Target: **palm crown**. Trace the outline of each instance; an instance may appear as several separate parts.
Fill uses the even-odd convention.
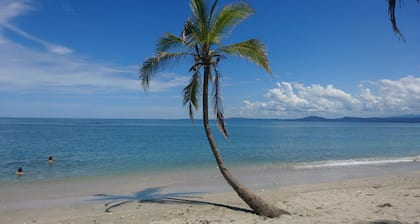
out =
[[[221,76],[218,68],[218,64],[225,55],[238,56],[245,58],[264,68],[267,72],[271,72],[269,65],[265,47],[259,40],[253,39],[230,45],[222,45],[221,40],[239,23],[255,12],[245,3],[237,3],[224,6],[219,12],[216,8],[217,0],[209,8],[203,0],[191,0],[190,5],[192,15],[186,21],[182,32],[180,36],[169,33],[165,33],[158,42],[155,56],[146,59],[143,64],[140,70],[140,77],[142,86],[146,91],[149,87],[149,80],[161,69],[165,67],[168,63],[175,62],[180,58],[191,56],[195,60],[189,71],[193,75],[187,86],[183,90],[184,96],[183,105],[188,107],[190,118],[193,119],[194,110],[198,109],[198,99],[201,89],[208,88],[207,84],[209,80],[213,83],[213,106],[218,126],[225,137],[228,137],[224,122],[223,108],[220,87],[220,80]]]

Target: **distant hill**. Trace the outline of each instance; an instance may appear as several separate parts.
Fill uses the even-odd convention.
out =
[[[420,123],[420,116],[416,116],[418,117],[392,117],[374,118],[376,117],[371,118],[367,118],[351,117],[346,117],[338,119],[332,119],[332,120],[344,122],[380,122],[399,123]]]
[[[306,117],[298,119],[293,119],[291,120],[298,121],[329,121],[332,119],[322,118],[324,117],[313,116],[309,116],[307,117]]]
[[[244,118],[230,118],[227,120],[256,120],[289,121],[295,121],[318,122],[373,122],[396,123],[420,123],[420,115],[404,115],[406,116],[390,117],[374,117],[368,118],[354,117],[350,117],[336,118],[332,119],[316,116],[310,116],[302,118],[296,119],[266,119]]]

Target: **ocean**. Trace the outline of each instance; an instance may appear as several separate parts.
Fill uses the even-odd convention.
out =
[[[197,120],[193,123],[189,120],[93,119],[60,119],[0,118],[0,184],[22,182],[36,182],[119,175],[161,173],[185,170],[203,170],[216,166],[205,136],[201,120]],[[228,119],[226,124],[231,137],[227,141],[219,134],[217,128],[213,129],[219,148],[228,167],[244,167],[251,166],[272,167],[288,169],[309,169],[320,167],[362,166],[371,164],[408,163],[420,157],[420,123],[337,122]],[[22,167],[24,172],[28,174],[20,177],[15,174],[18,167]],[[48,164],[47,160],[50,155],[56,160],[52,164]]]

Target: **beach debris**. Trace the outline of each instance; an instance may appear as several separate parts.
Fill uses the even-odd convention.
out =
[[[385,204],[381,204],[376,207],[384,208],[387,207],[391,207],[393,206],[389,203],[383,203]]]
[[[96,219],[94,217],[90,217],[88,218],[92,221],[91,222],[95,224],[98,223]]]
[[[367,193],[364,195],[369,196],[373,196],[373,193]]]

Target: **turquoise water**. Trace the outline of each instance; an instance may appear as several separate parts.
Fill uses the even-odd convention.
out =
[[[6,183],[22,181],[38,181],[85,177],[157,172],[189,169],[203,169],[215,165],[200,120],[192,123],[188,120],[124,120],[102,119],[34,119],[0,118],[0,183]],[[342,166],[409,161],[420,155],[420,123],[356,123],[253,120],[235,120],[226,121],[231,137],[227,142],[222,136],[215,132],[217,142],[226,163],[230,166],[265,165],[267,164],[290,167]],[[18,178],[14,172],[21,166],[28,174]],[[49,166],[47,159],[50,154],[54,156],[55,162]]]

